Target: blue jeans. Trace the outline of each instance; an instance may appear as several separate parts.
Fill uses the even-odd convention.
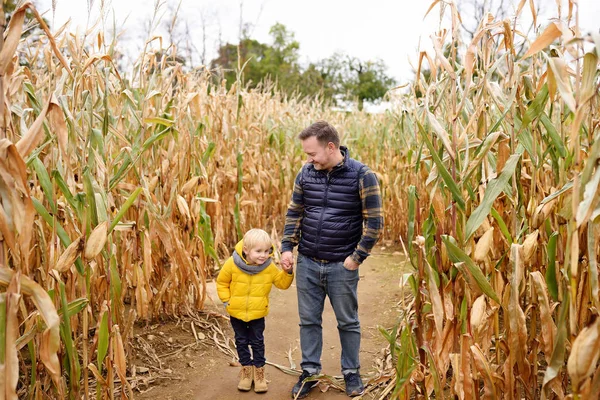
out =
[[[265,366],[265,350],[263,333],[265,328],[265,317],[247,322],[230,316],[230,321],[234,331],[236,348],[241,366],[254,366],[258,368]],[[252,347],[252,354],[249,352]]]
[[[325,296],[328,296],[336,317],[341,346],[341,367],[343,373],[352,372],[357,372],[360,367],[359,355],[361,335],[358,314],[358,308],[357,289],[359,277],[358,270],[350,271],[343,267],[343,262],[327,262],[317,261],[298,253],[296,280],[300,323],[300,339],[302,355],[301,368],[313,374],[321,372],[321,357],[323,341],[322,332],[322,318]]]

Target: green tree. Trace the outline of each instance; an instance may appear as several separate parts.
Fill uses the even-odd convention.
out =
[[[270,29],[271,43],[266,44],[245,36],[238,45],[227,43],[219,48],[217,57],[211,61],[211,69],[215,70],[219,79],[225,78],[228,89],[236,81],[238,66],[243,68],[242,75],[243,83],[253,88],[266,81],[272,81],[280,91],[288,95],[315,96],[331,97],[331,92],[326,86],[326,81],[323,77],[319,68],[314,64],[309,64],[307,68],[302,68],[299,62],[299,55],[300,43],[295,40],[293,32],[289,31],[283,24],[277,23]]]
[[[337,53],[322,62],[320,66],[322,74],[332,87],[335,94],[341,101],[356,101],[359,111],[363,109],[365,101],[375,103],[379,102],[385,95],[390,88],[395,84],[395,80],[391,77],[387,75],[385,63],[381,60],[361,60],[355,57]]]

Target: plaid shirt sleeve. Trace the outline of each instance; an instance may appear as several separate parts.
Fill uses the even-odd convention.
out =
[[[281,248],[281,252],[292,251],[294,247],[298,245],[300,238],[301,226],[304,213],[304,204],[302,184],[301,180],[302,178],[302,169],[297,175],[295,179],[293,192],[286,216],[284,231],[282,239]]]
[[[353,260],[360,264],[369,256],[371,250],[379,239],[382,232],[384,224],[380,186],[375,173],[368,168],[359,180],[360,190],[360,196],[362,203],[362,212],[364,223],[363,233],[355,251],[351,256]]]

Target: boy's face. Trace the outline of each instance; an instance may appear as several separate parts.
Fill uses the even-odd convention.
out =
[[[334,154],[336,149],[334,144],[330,142],[325,146],[319,142],[317,138],[312,136],[302,141],[303,150],[307,156],[307,162],[313,164],[316,170],[329,170],[334,166],[335,158]]]
[[[244,248],[244,251],[246,255],[246,261],[250,264],[260,265],[264,263],[269,257],[272,248],[270,244],[261,244],[257,245],[250,249]]]

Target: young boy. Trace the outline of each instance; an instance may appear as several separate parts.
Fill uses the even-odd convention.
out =
[[[254,392],[262,393],[268,390],[264,372],[265,358],[265,351],[263,334],[265,327],[265,317],[269,311],[268,297],[273,284],[280,289],[288,289],[293,279],[293,266],[286,266],[283,271],[279,270],[272,261],[273,247],[269,234],[262,229],[251,229],[235,247],[233,254],[224,264],[217,278],[217,290],[219,297],[225,304],[235,335],[235,342],[240,362],[242,367],[238,389],[242,391],[249,391],[254,381]],[[252,354],[248,350],[252,347]]]

